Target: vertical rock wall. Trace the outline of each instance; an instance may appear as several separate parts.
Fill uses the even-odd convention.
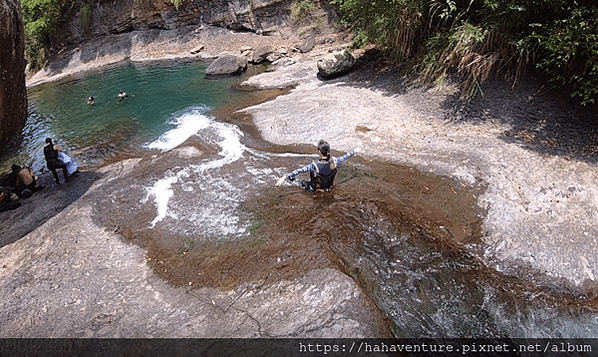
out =
[[[177,10],[171,0],[95,0],[90,3],[83,0],[75,0],[73,16],[61,26],[61,44],[67,45],[77,44],[103,36],[134,31],[141,31],[153,29],[170,30],[182,28],[193,25],[211,25],[225,27],[239,31],[247,31],[262,34],[278,34],[279,28],[288,24],[290,8],[294,0],[184,0]],[[89,6],[88,27],[82,26],[82,16],[81,11],[84,6]]]
[[[2,28],[0,32],[0,153],[4,150],[7,144],[20,133],[27,119],[27,93],[25,79],[24,40],[24,27],[19,0],[0,0],[0,21]]]

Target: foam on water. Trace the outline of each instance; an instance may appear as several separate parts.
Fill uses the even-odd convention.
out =
[[[147,193],[145,201],[152,197],[157,209],[157,215],[150,224],[153,229],[160,221],[164,228],[187,234],[191,231],[200,231],[205,235],[225,236],[244,232],[245,228],[239,225],[237,209],[247,190],[256,185],[267,185],[278,177],[283,169],[267,168],[267,162],[271,156],[288,157],[302,157],[314,155],[288,154],[266,154],[248,148],[239,141],[244,134],[237,126],[216,121],[205,115],[205,108],[192,108],[175,114],[170,122],[177,126],[163,135],[146,147],[167,151],[176,147],[193,135],[197,135],[206,146],[216,146],[220,148],[218,158],[182,168],[175,171],[171,170],[151,187],[146,188]],[[241,170],[219,170],[222,168],[237,162],[243,157],[246,151],[248,156],[241,164]],[[231,176],[230,171],[236,172],[235,176]],[[172,218],[168,223],[165,218]],[[244,178],[251,176],[249,180]]]
[[[198,135],[208,145],[216,145],[220,147],[218,158],[182,168],[176,172],[172,171],[168,172],[165,177],[159,180],[151,187],[147,188],[146,200],[152,197],[157,208],[158,214],[151,223],[151,228],[168,217],[173,218],[183,223],[188,222],[193,226],[201,222],[202,228],[206,228],[210,232],[226,235],[243,231],[237,226],[238,220],[234,212],[242,196],[243,189],[236,186],[235,178],[228,177],[218,170],[223,167],[239,160],[247,149],[240,141],[243,134],[236,126],[224,123],[217,122],[199,112],[195,111],[183,113],[176,121],[181,124],[171,131],[166,133],[158,140],[147,146],[158,147],[168,150],[175,147],[174,143],[181,143],[192,135]],[[181,224],[175,224],[173,229],[180,228]],[[175,195],[175,190],[184,191],[180,194]],[[186,135],[184,140],[179,139]]]
[[[156,223],[160,221],[166,217],[168,208],[168,203],[170,199],[174,194],[174,193],[171,187],[178,179],[178,173],[177,175],[168,177],[160,180],[155,183],[153,187],[147,189],[147,196],[143,203],[145,203],[149,197],[154,197],[154,201],[157,207],[158,214],[155,219],[151,223],[151,227],[154,227]]]
[[[209,109],[206,107],[192,107],[173,115],[173,117],[167,124],[175,125],[174,129],[168,131],[162,135],[156,140],[146,145],[148,149],[157,149],[163,151],[171,150],[181,144],[190,137],[202,129],[207,128],[211,122],[210,118],[203,114]]]

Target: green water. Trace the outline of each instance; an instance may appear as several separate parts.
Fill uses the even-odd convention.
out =
[[[205,79],[206,63],[164,63],[136,64],[127,62],[59,80],[38,85],[29,89],[29,118],[19,143],[2,158],[2,168],[8,168],[14,160],[40,170],[45,164],[42,153],[45,139],[51,137],[68,151],[89,151],[95,148],[110,148],[112,153],[131,147],[141,148],[175,127],[177,118],[189,111],[209,115],[215,109],[241,97],[243,93],[230,89],[241,78],[232,77],[215,80]],[[120,89],[131,96],[119,102],[118,93]],[[88,96],[95,97],[95,105],[87,105]]]
[[[166,133],[178,132],[182,120],[192,124],[180,134],[190,135],[197,133],[206,146],[222,149],[217,154],[207,155],[193,164],[158,155],[156,161],[167,160],[165,165],[150,164],[153,174],[135,177],[135,186],[114,181],[98,198],[99,216],[114,220],[114,227],[139,227],[139,216],[148,220],[146,226],[158,233],[151,235],[167,241],[164,246],[177,247],[179,237],[187,244],[213,239],[245,237],[252,232],[240,214],[242,203],[258,199],[273,187],[279,176],[311,161],[308,156],[268,153],[249,149],[238,139],[243,135],[236,126],[213,121],[208,118],[215,109],[241,99],[247,94],[230,89],[240,78],[209,80],[204,79],[205,63],[136,64],[125,63],[34,87],[29,92],[30,116],[20,142],[1,161],[5,170],[14,161],[27,164],[37,172],[44,167],[43,150],[45,137],[52,137],[77,159],[80,166],[85,166],[85,161],[134,148],[143,149]],[[393,212],[409,212],[401,198],[411,195],[395,178],[386,182],[373,182],[381,179],[369,173],[380,163],[372,162],[353,169],[356,175],[338,183],[333,195],[316,197],[292,187],[282,191],[274,191],[289,216],[279,221],[281,236],[303,226],[298,218],[317,209],[318,214],[308,220],[306,231],[310,240],[329,245],[328,254],[340,254],[331,261],[347,262],[347,267],[371,289],[372,298],[395,326],[398,335],[409,337],[561,337],[594,336],[598,330],[598,319],[592,304],[585,306],[575,299],[565,300],[560,293],[525,291],[526,286],[500,274],[491,274],[480,264],[477,250],[445,244],[442,239],[427,236],[421,227]],[[133,96],[121,102],[117,96],[120,89]],[[385,199],[369,195],[379,186]],[[86,104],[90,94],[97,98],[94,107]],[[156,205],[156,215],[148,215],[148,205]],[[115,197],[131,198],[120,202]],[[352,228],[343,231],[335,226]],[[295,220],[300,224],[287,225]]]

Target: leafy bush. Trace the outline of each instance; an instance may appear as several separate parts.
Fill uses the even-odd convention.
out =
[[[302,36],[309,32],[317,33],[321,31],[324,23],[324,16],[317,13],[318,8],[312,0],[302,0],[295,2],[291,5],[291,10],[290,17],[292,25],[299,27],[308,25],[304,28],[300,34]]]
[[[291,21],[295,24],[304,23],[302,22],[308,21],[316,10],[315,4],[309,0],[302,0],[297,2],[296,2],[291,5]]]
[[[420,43],[423,24],[422,12],[426,1],[422,0],[331,0],[332,4],[338,6],[345,22],[353,26],[359,32],[359,38],[362,43],[369,42],[389,51],[400,61],[410,57],[415,51],[416,45]]]
[[[42,67],[46,59],[47,47],[51,45],[51,39],[55,34],[58,26],[68,13],[68,9],[72,6],[72,0],[21,0],[21,6],[25,27],[25,55],[34,70]]]
[[[384,50],[410,73],[417,73],[421,81],[430,84],[441,84],[449,73],[457,73],[463,77],[463,95],[468,98],[479,92],[480,84],[491,74],[501,72],[515,83],[529,66],[534,66],[547,75],[548,79],[558,85],[570,85],[573,90],[572,95],[580,97],[584,104],[594,103],[598,93],[598,9],[593,1],[542,0],[343,0],[331,0],[339,9],[345,23],[352,26],[355,34],[354,47],[372,43]]]
[[[324,14],[318,14],[318,8],[313,0],[300,0],[291,4],[290,15],[291,24],[297,27],[306,26],[299,35],[302,36],[309,32],[316,33],[320,32],[324,24]]]
[[[543,34],[534,34],[530,36],[539,40],[542,55],[536,66],[546,74],[552,82],[558,85],[571,85],[573,89],[572,96],[580,97],[583,104],[594,104],[598,95],[598,8],[592,7],[590,8],[572,8],[567,18],[555,20],[550,26],[538,24],[536,29]]]
[[[90,30],[91,22],[91,7],[89,4],[85,4],[81,9],[79,13],[79,22],[82,29],[86,32]]]

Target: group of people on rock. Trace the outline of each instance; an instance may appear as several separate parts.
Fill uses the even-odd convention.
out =
[[[3,182],[4,186],[0,187],[0,212],[6,210],[15,208],[21,205],[17,201],[22,198],[27,198],[31,196],[36,192],[45,187],[38,184],[39,178],[32,172],[30,168],[13,164],[10,172]],[[60,184],[59,176],[57,170],[61,170],[63,175],[64,183],[79,171],[76,162],[67,155],[63,153],[61,148],[56,144],[53,143],[51,138],[46,138],[46,145],[43,149],[47,167],[52,173],[57,184]]]
[[[45,187],[38,185],[38,177],[27,167],[15,164],[13,164],[10,173],[0,181],[0,212],[8,209],[17,208],[21,204],[17,202],[20,198],[27,198],[37,191]],[[61,171],[65,183],[74,175],[78,172],[77,164],[74,160],[64,153],[58,145],[52,142],[52,138],[46,138],[46,145],[43,149],[47,167],[52,173],[57,184],[61,183],[59,177],[59,171]],[[121,90],[118,92],[119,103],[131,96]],[[92,96],[88,96],[87,105],[95,105],[97,100]]]

